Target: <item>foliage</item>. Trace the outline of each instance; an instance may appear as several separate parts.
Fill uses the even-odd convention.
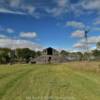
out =
[[[2,63],[6,63],[5,64],[10,62],[9,52],[10,54],[11,50],[7,48],[6,48],[1,48],[0,51],[0,61],[1,65]]]
[[[59,53],[63,56],[68,56],[69,52],[68,52],[64,50],[63,50]]]
[[[1,64],[14,63],[16,62],[27,63],[31,60],[30,59],[37,57],[35,56],[40,56],[41,54],[41,52],[39,51],[36,52],[36,51],[31,50],[27,48],[20,48],[13,50],[6,48],[0,48],[0,62]]]
[[[15,52],[16,52],[17,59],[19,59],[19,61],[24,62],[24,60],[27,64],[29,62],[31,57],[34,58],[36,56],[36,52],[31,50],[27,48],[23,48],[23,49],[18,48],[18,50],[17,48]]]
[[[100,42],[99,42],[96,44],[98,50],[99,48],[100,50]]]
[[[41,51],[37,51],[31,50],[28,48],[18,48],[14,50],[13,50],[6,48],[0,48],[0,64],[3,64],[12,63],[10,64],[18,62],[23,63],[28,63],[32,61],[32,59],[33,59],[42,55],[42,52]],[[90,56],[91,57],[97,57],[100,61],[100,50],[93,50],[92,53],[84,53],[84,54],[80,52],[71,52],[64,50],[63,50],[58,54],[65,58],[73,61],[73,60],[77,61],[86,60],[88,59],[86,58]]]

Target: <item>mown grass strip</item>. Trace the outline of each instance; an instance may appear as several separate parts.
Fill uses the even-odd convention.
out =
[[[19,81],[29,73],[33,70],[31,69],[27,70],[26,72],[26,70],[19,75],[8,83],[7,84],[1,91],[0,89],[0,100],[1,100],[3,96],[7,93],[7,91],[13,87],[17,82],[18,81]]]

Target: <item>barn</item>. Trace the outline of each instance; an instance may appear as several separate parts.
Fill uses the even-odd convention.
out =
[[[34,59],[33,60],[34,63],[41,64],[55,63],[60,63],[64,61],[63,58],[62,56],[61,58],[61,56],[57,50],[51,47],[50,47],[48,48],[47,48],[42,51],[42,55]]]

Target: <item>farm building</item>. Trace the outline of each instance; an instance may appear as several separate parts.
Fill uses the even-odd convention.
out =
[[[32,62],[40,64],[53,63],[60,63],[65,61],[65,59],[63,59],[63,58],[56,49],[50,47],[48,48],[47,48],[42,51],[42,55],[34,59],[33,60]]]

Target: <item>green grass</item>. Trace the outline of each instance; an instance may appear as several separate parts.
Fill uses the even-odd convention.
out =
[[[80,66],[79,69],[73,66],[76,64],[69,63],[67,64],[61,64],[39,65],[20,65],[22,64],[16,65],[0,65],[0,100],[100,100],[100,73],[92,70],[84,70],[80,69],[81,65],[82,64],[77,64],[75,65]]]

